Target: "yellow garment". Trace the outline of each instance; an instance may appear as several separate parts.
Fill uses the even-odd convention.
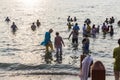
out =
[[[52,52],[53,50],[53,46],[51,42],[49,42],[46,46],[46,53],[50,52],[49,51],[49,46],[51,49]]]
[[[91,30],[91,26],[88,25],[87,27],[87,31],[90,32]]]
[[[115,58],[114,69],[116,71],[120,71],[120,46],[116,48],[115,48],[113,52],[113,58]]]

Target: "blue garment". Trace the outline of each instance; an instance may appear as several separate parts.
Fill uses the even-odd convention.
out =
[[[80,30],[79,26],[75,25],[73,28],[73,30]]]
[[[46,45],[50,42],[51,42],[50,38],[51,40],[50,32],[46,32],[45,35],[44,41],[40,43],[42,44],[41,45],[47,46]]]
[[[89,42],[85,43],[84,50],[87,55],[89,52],[89,43],[87,43]]]

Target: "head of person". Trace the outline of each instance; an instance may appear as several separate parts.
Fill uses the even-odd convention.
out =
[[[120,39],[118,39],[118,43],[120,46]]]
[[[13,25],[15,25],[15,22],[13,22]]]
[[[52,33],[53,31],[53,29],[49,29],[49,32]]]
[[[57,37],[59,34],[59,32],[56,32]]]
[[[33,23],[32,23],[33,25],[35,24]]]
[[[39,22],[39,20],[36,21]]]
[[[75,26],[79,25],[77,24],[79,23],[75,23]]]

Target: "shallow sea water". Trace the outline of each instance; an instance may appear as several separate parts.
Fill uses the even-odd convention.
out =
[[[74,74],[79,74],[80,58],[74,59],[73,60],[70,56],[74,55],[78,57],[82,54],[82,46],[81,42],[83,38],[82,35],[82,27],[83,23],[86,18],[90,18],[92,22],[92,24],[101,25],[107,16],[109,18],[112,16],[116,17],[115,18],[115,23],[113,24],[115,32],[115,33],[112,39],[108,34],[104,40],[101,30],[100,33],[95,40],[91,38],[90,39],[90,48],[91,54],[94,60],[95,61],[99,60],[102,61],[105,66],[107,75],[113,75],[113,64],[114,60],[112,57],[113,48],[118,46],[117,43],[120,33],[119,31],[120,29],[117,25],[117,22],[120,18],[119,13],[120,15],[119,5],[120,1],[118,0],[73,0],[41,0],[0,0],[0,23],[1,27],[0,32],[0,63],[0,76],[5,79],[1,79],[4,80],[8,80],[9,76],[7,75],[13,76],[22,75],[29,76],[29,73],[34,74],[39,72],[40,73],[60,73],[73,75]],[[40,47],[40,42],[42,42],[44,38],[44,33],[49,29],[51,28],[55,29],[54,30],[54,31],[51,36],[52,36],[52,41],[54,41],[55,33],[56,31],[60,32],[61,37],[62,36],[65,43],[65,47],[63,47],[63,60],[62,64],[56,64],[53,60],[52,64],[46,64],[43,57],[45,50],[44,52],[45,47],[41,46]],[[67,30],[67,20],[66,20],[69,15],[72,17],[76,16],[78,20],[77,21],[80,27],[79,43],[78,50],[73,50],[72,46],[71,45],[71,40],[66,39],[70,35],[70,31]],[[37,30],[33,32],[30,27],[33,22],[36,22],[37,19],[39,19],[41,23],[41,25]],[[10,27],[13,21],[15,22],[18,28],[18,30],[14,36],[12,33]],[[7,16],[9,16],[11,20],[11,22],[7,23],[4,21]],[[53,57],[55,54],[55,52],[53,52]],[[24,80],[29,80],[27,79],[21,79]],[[13,80],[15,79],[11,79],[9,80]]]

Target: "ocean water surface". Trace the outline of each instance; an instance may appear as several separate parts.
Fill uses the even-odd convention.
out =
[[[119,37],[120,39],[120,29],[117,25],[117,21],[120,20],[120,15],[119,17],[120,12],[119,8],[120,8],[119,4],[120,2],[119,0],[0,0],[0,35],[0,76],[4,77],[10,75],[18,75],[23,74],[21,75],[40,74],[65,74],[69,75],[73,74],[77,74],[79,73],[80,61],[80,57],[79,57],[82,53],[82,44],[81,42],[83,38],[82,35],[82,26],[86,18],[90,18],[92,22],[92,24],[98,25],[102,25],[106,17],[110,18],[112,16],[116,17],[115,18],[115,23],[113,24],[115,33],[113,37],[111,38],[108,33],[105,39],[103,37],[101,30],[99,35],[98,33],[96,40],[90,38],[90,46],[91,56],[93,57],[94,61],[98,60],[102,61],[105,66],[107,75],[113,75],[113,65],[114,59],[112,58],[113,54],[113,49],[118,46],[117,41]],[[56,64],[54,61],[50,64],[46,64],[43,57],[45,53],[45,47],[40,45],[40,41],[41,43],[43,41],[45,32],[49,30],[51,27],[55,31],[51,34],[53,43],[54,41],[55,33],[56,31],[60,32],[61,37],[62,36],[65,43],[65,47],[63,47],[63,60],[62,64]],[[79,43],[78,50],[73,50],[72,46],[71,45],[71,39],[69,40],[67,39],[70,33],[67,28],[67,18],[69,15],[72,17],[76,16],[78,20],[77,21],[80,27]],[[41,23],[41,25],[36,31],[32,31],[30,27],[32,23],[37,21],[37,19],[39,19]],[[12,22],[15,22],[18,28],[16,34],[12,34],[10,26],[12,25]],[[8,16],[11,20],[11,22],[7,23],[5,22],[5,18]],[[77,59],[73,59],[70,57],[74,55],[78,57]],[[53,58],[55,54],[55,52],[54,51],[53,54]],[[7,78],[3,79],[6,80]]]

